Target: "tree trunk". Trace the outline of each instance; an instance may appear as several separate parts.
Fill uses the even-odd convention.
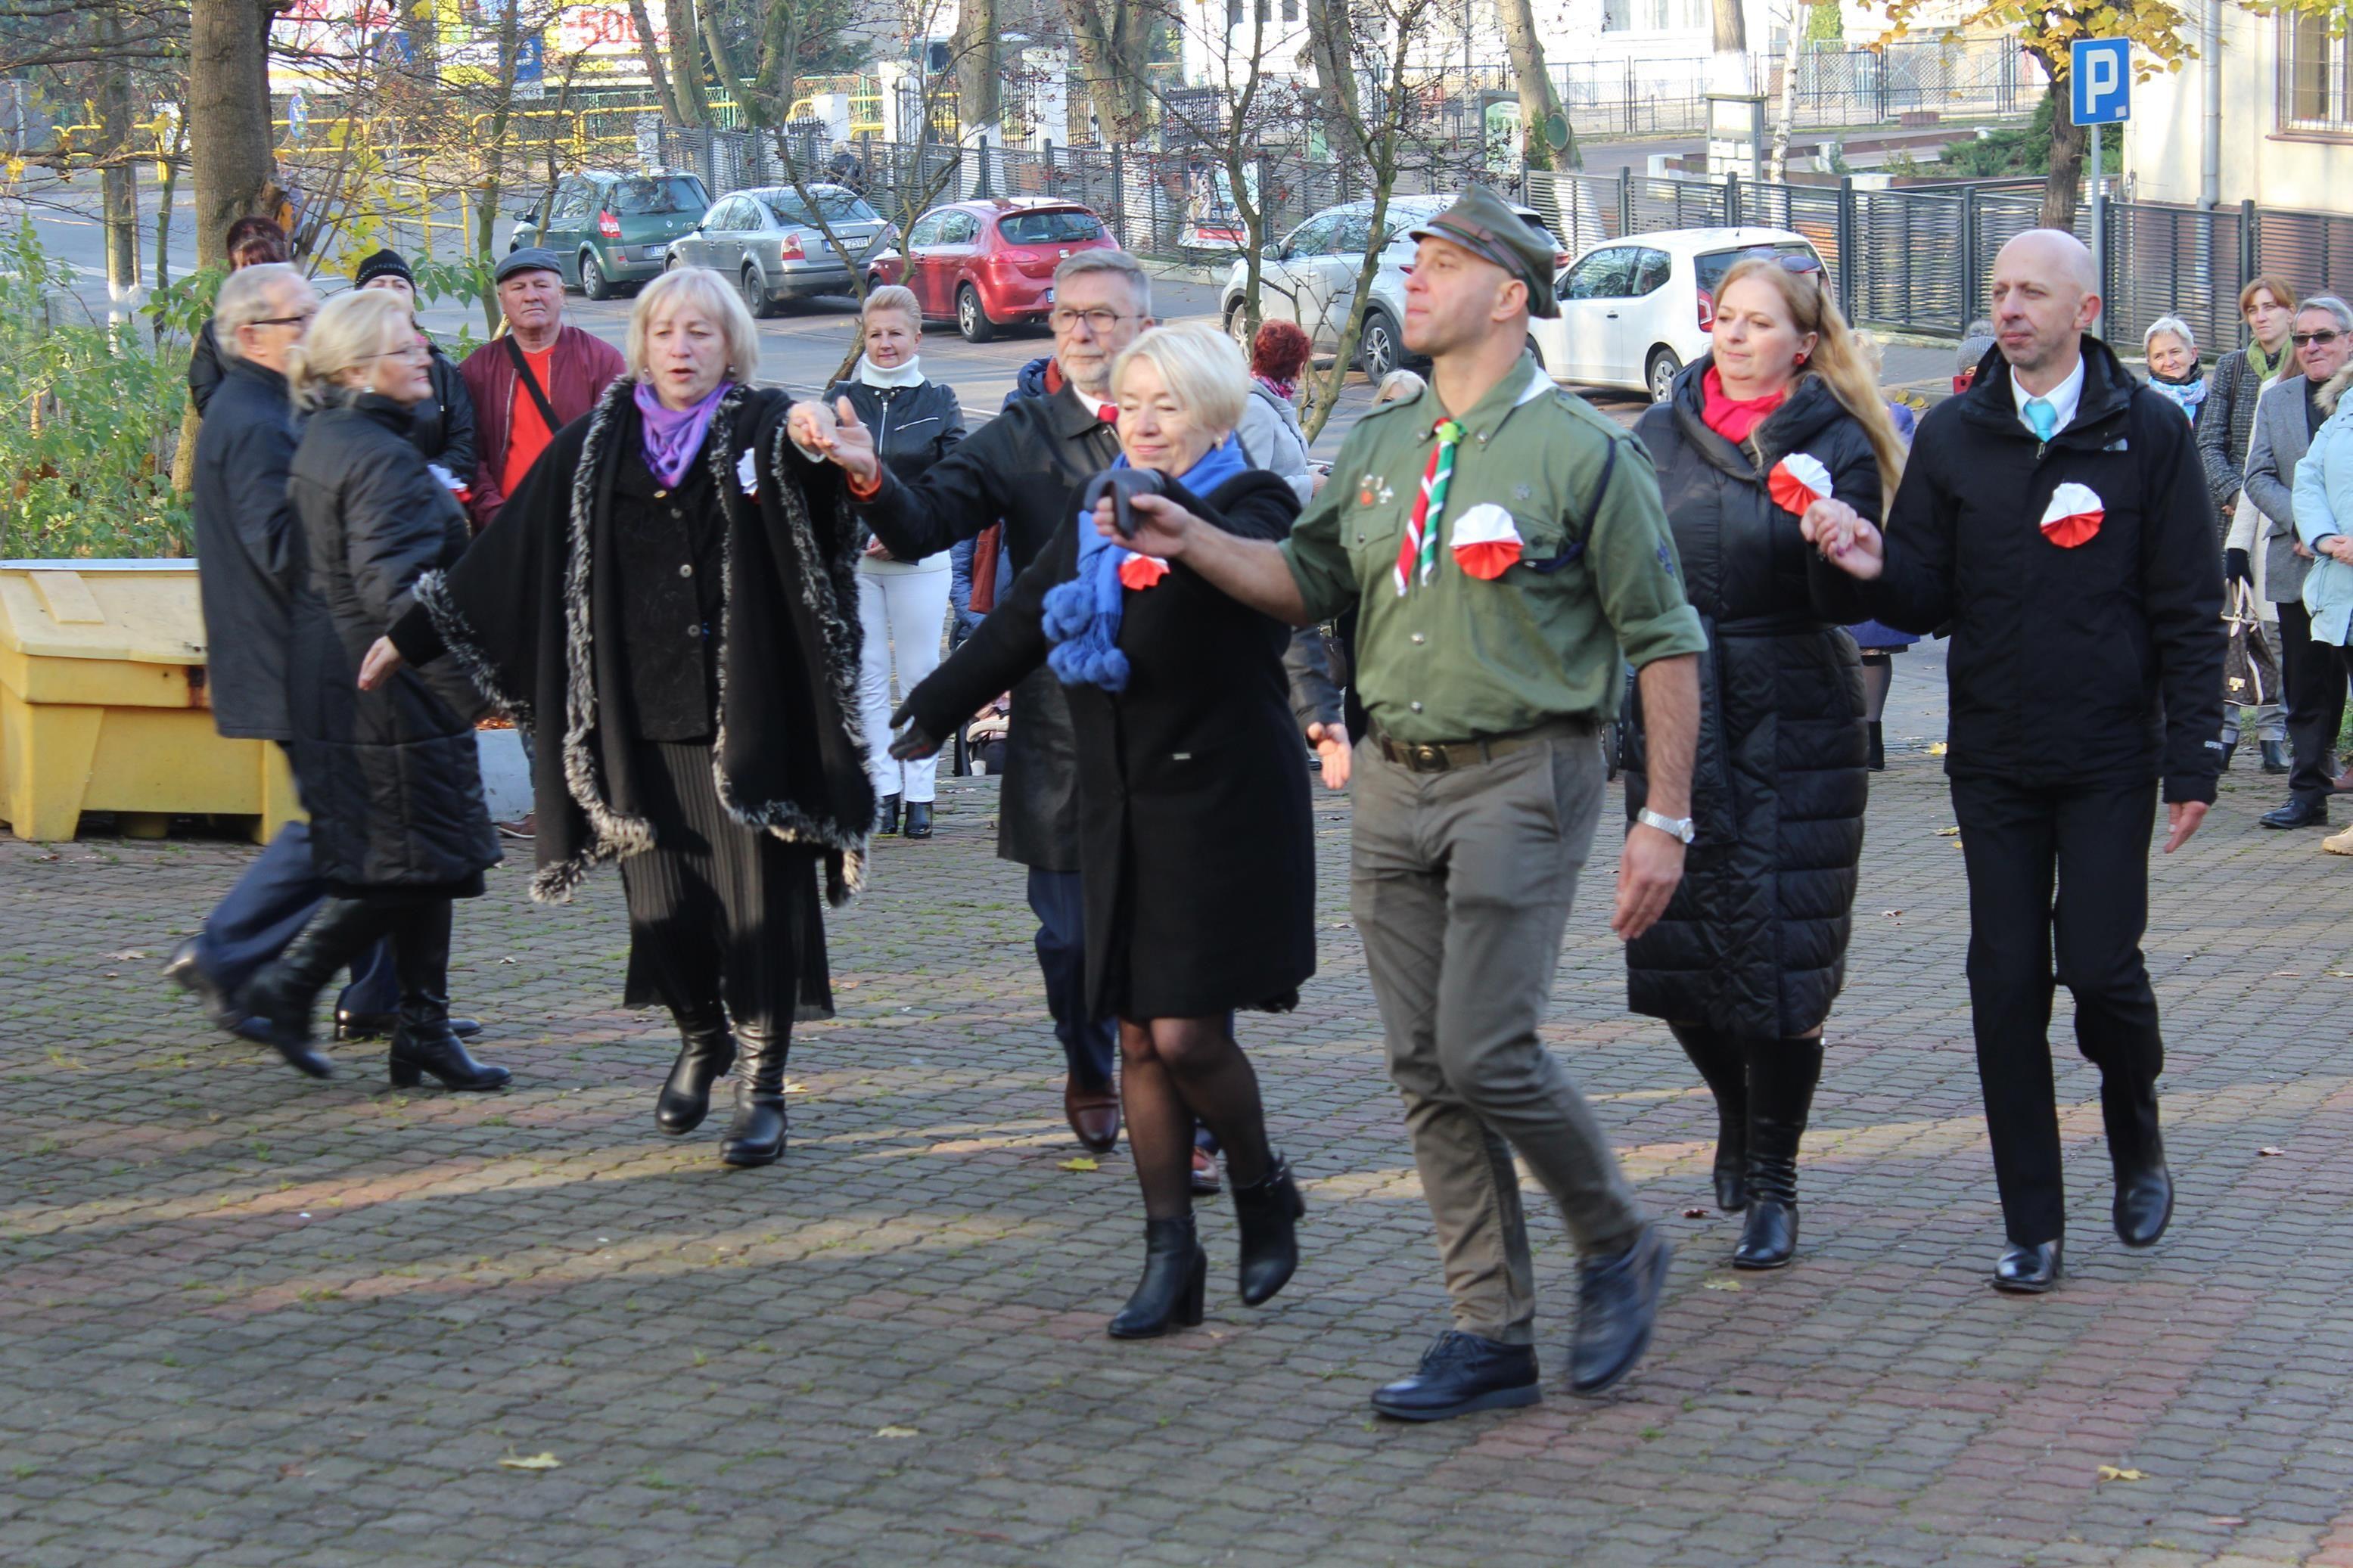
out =
[[[953,46],[958,98],[958,118],[965,133],[1001,124],[1002,53],[997,0],[962,0]]]
[[[703,6],[698,13],[703,43],[723,90],[735,104],[746,125],[757,126],[763,122],[751,100],[750,82],[739,73],[726,41],[716,5]]]
[[[186,116],[184,110],[174,117],[174,142],[164,162],[157,193],[157,219],[153,271],[156,289],[167,288],[172,280],[168,247],[176,196],[176,183],[187,146]]]
[[[1075,48],[1103,138],[1108,145],[1134,146],[1142,142],[1149,124],[1142,66],[1149,18],[1135,16],[1125,0],[1062,0],[1071,26]]]
[[[101,135],[108,160],[101,171],[101,218],[104,233],[110,304],[109,325],[119,327],[132,319],[136,310],[141,279],[137,244],[136,165],[129,160],[133,121],[129,63],[121,58],[121,27],[120,16],[110,11],[101,16],[100,37],[113,58],[104,67],[100,96]]]
[[[672,87],[680,113],[686,123],[705,127],[712,122],[701,69],[699,35],[694,0],[665,0],[669,28]]]
[[[1546,135],[1547,125],[1560,110],[1544,54],[1541,38],[1533,12],[1532,0],[1497,0],[1517,88],[1525,166],[1531,169],[1558,170],[1582,168],[1581,153],[1572,130],[1565,146],[1556,152]]]
[[[1767,179],[1777,184],[1786,180],[1787,157],[1794,122],[1799,70],[1805,42],[1807,11],[1793,3],[1791,7],[1789,31],[1784,60],[1784,74],[1778,115],[1768,166]]]
[[[2079,189],[2088,148],[2088,131],[2073,123],[2068,109],[2063,56],[2055,69],[2050,58],[2042,60],[2052,80],[2048,90],[2056,101],[2052,118],[2050,155],[2040,217],[2042,226],[2072,232],[2079,206]]]
[[[1327,127],[1337,126],[1361,140],[1362,121],[1352,52],[1348,0],[1307,0],[1308,56],[1319,87],[1319,96]]]
[[[475,253],[486,257],[492,254],[493,236],[502,184],[504,155],[509,122],[512,111],[521,50],[519,5],[506,5],[498,39],[496,96],[489,134],[484,143],[488,155],[480,191]],[[496,335],[502,313],[494,290],[489,290],[481,298],[488,333]]]
[[[273,212],[277,198],[266,68],[268,27],[271,12],[256,0],[193,0],[190,14],[187,116],[199,265],[225,262],[227,228],[238,217]]]
[[[788,116],[790,104],[796,95],[798,52],[802,31],[799,0],[767,0],[765,14],[758,71],[750,97],[757,103],[760,118],[755,123],[783,124]]]
[[[665,68],[646,0],[628,0],[643,64],[665,120],[671,126],[686,124]]]
[[[1724,93],[1750,93],[1751,88],[1743,0],[1711,0],[1714,58],[1711,71],[1712,90]]]

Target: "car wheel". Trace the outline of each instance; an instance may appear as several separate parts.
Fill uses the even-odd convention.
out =
[[[614,290],[594,251],[583,251],[579,260],[579,269],[584,295],[591,300],[604,300],[612,298]]]
[[[1228,334],[1248,357],[1251,348],[1251,338],[1248,329],[1246,301],[1237,300],[1227,310],[1225,323]]]
[[[995,336],[996,325],[987,315],[976,289],[968,283],[960,287],[956,300],[956,324],[961,334],[967,342],[977,344],[989,342]]]
[[[1366,378],[1377,384],[1399,366],[1401,345],[1396,324],[1385,311],[1374,310],[1367,314],[1361,331],[1358,363]]]
[[[773,319],[777,309],[769,300],[762,275],[755,266],[746,265],[740,275],[741,293],[749,310],[757,319]]]
[[[1653,351],[1646,364],[1646,384],[1652,403],[1663,403],[1669,400],[1674,382],[1683,367],[1680,358],[1670,349],[1661,347]]]

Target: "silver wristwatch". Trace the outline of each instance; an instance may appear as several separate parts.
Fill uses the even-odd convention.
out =
[[[1636,816],[1637,822],[1672,836],[1687,847],[1695,840],[1696,834],[1694,821],[1691,817],[1672,818],[1647,808],[1639,809]]]

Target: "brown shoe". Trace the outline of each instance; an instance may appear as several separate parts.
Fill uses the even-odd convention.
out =
[[[515,821],[497,823],[497,829],[504,837],[520,840],[535,840],[536,828],[535,811]]]
[[[1115,1089],[1110,1085],[1092,1090],[1082,1088],[1075,1078],[1067,1079],[1064,1096],[1066,1118],[1074,1134],[1085,1147],[1095,1153],[1109,1153],[1117,1144],[1121,1125],[1121,1107]]]
[[[2353,769],[2349,769],[2337,777],[2332,782],[2332,795],[2353,795]]]

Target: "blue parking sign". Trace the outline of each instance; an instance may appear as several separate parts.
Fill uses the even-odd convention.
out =
[[[2126,38],[2076,39],[2071,46],[2070,79],[2071,119],[2076,126],[2087,126],[2122,122],[2130,119],[2130,40]]]

